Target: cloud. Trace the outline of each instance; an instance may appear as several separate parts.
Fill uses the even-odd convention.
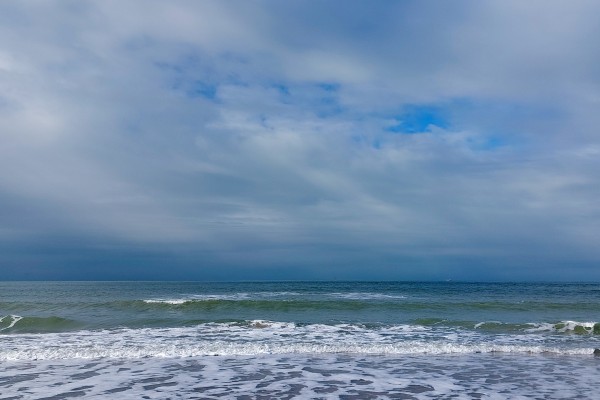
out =
[[[593,17],[599,10],[595,2],[455,2],[451,5],[426,2],[384,2],[366,8],[358,3],[318,2],[118,2],[4,2],[0,7],[0,212],[3,222],[0,232],[0,278],[92,278],[263,279],[267,278],[438,279],[597,279],[598,195],[598,94],[600,54],[589,38],[600,33]]]

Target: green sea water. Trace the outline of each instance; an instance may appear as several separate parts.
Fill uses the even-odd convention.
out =
[[[432,353],[437,354],[495,352],[522,353],[591,354],[600,346],[600,285],[594,284],[367,282],[260,282],[224,283],[167,282],[0,282],[0,338],[3,348],[0,358],[8,360],[83,357],[118,357],[168,355],[192,356],[205,354],[304,353],[334,353],[349,351],[359,354],[397,354]]]
[[[218,323],[262,320],[300,324],[354,324],[378,326],[408,325],[457,327],[465,330],[516,333],[537,328],[548,333],[600,333],[600,284],[467,283],[379,282],[259,282],[237,283],[159,282],[2,282],[0,286],[0,334],[59,332],[122,328],[188,327],[210,322]]]

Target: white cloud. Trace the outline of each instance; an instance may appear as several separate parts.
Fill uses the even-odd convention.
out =
[[[593,17],[599,10],[593,2],[458,2],[450,6],[413,2],[357,10],[334,3],[210,2],[101,2],[77,3],[4,2],[0,7],[0,196],[22,199],[12,203],[1,238],[33,246],[56,236],[82,237],[98,245],[211,253],[212,263],[231,263],[243,256],[259,265],[306,263],[306,270],[332,262],[342,265],[377,263],[390,268],[407,260],[429,266],[432,276],[476,270],[477,265],[498,265],[509,258],[514,265],[557,260],[586,264],[597,262],[598,208],[597,116],[599,72],[594,69],[600,55],[590,38],[599,32]],[[407,108],[433,105],[447,113],[448,127],[432,126],[410,135],[388,131]],[[38,222],[19,223],[30,211],[40,216]],[[494,277],[501,269],[491,269],[472,276]],[[401,271],[382,276],[403,277]],[[204,256],[189,256],[192,264]]]

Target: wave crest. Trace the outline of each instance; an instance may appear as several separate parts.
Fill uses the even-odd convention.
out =
[[[530,332],[551,332],[562,333],[585,334],[600,334],[600,322],[589,322],[567,321],[562,321],[557,323],[541,323],[529,324],[533,326],[525,331]]]
[[[60,332],[80,328],[81,326],[78,322],[64,318],[55,316],[47,317],[25,317],[17,315],[8,315],[6,316],[0,317],[0,333],[6,334],[23,333],[39,333]]]

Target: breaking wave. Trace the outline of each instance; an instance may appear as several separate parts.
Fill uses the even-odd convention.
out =
[[[0,360],[91,359],[95,358],[132,359],[151,357],[186,357],[220,355],[303,354],[329,354],[388,355],[502,353],[575,355],[592,354],[594,349],[584,342],[567,345],[560,341],[539,340],[539,335],[531,332],[519,335],[501,335],[496,337],[479,333],[475,330],[440,330],[436,328],[416,325],[368,326],[357,324],[300,324],[259,320],[219,323],[214,322],[201,324],[193,327],[91,330],[33,335],[15,333],[4,337]],[[13,329],[26,318],[4,318],[2,322]],[[563,329],[562,325],[555,324],[554,330]]]
[[[72,320],[56,316],[46,317],[24,317],[17,315],[9,315],[7,316],[0,317],[0,334],[25,333],[42,333],[66,331],[80,328],[82,324]]]

